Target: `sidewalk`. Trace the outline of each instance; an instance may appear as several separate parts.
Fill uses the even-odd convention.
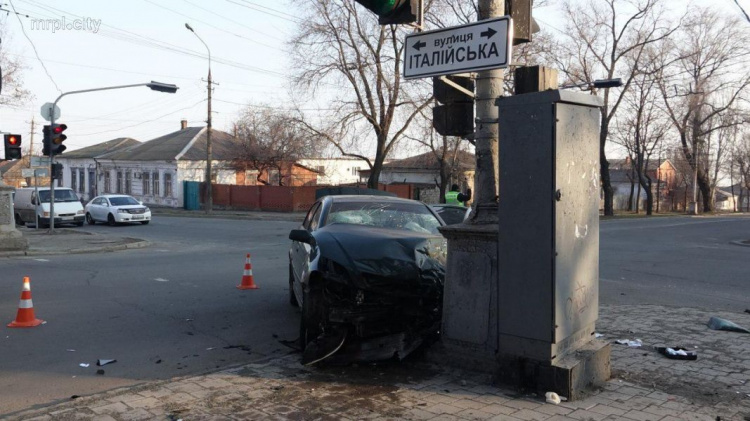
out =
[[[159,215],[181,217],[210,218],[231,219],[261,220],[299,222],[301,224],[306,215],[306,212],[279,212],[257,211],[229,210],[220,210],[214,209],[210,215],[206,214],[204,210],[198,210],[190,211],[178,208],[156,207],[150,207],[153,215]]]
[[[723,317],[745,326],[750,326],[750,313],[713,313],[700,310],[641,305],[637,306],[601,306],[598,328],[606,340],[639,338],[643,341],[642,349],[613,344],[612,363],[613,379],[589,398],[557,405],[545,403],[543,397],[519,394],[508,388],[492,386],[488,375],[431,364],[419,357],[400,363],[339,367],[306,368],[299,364],[299,355],[293,354],[201,376],[184,377],[77,399],[45,408],[16,413],[9,419],[66,420],[107,420],[284,419],[359,420],[363,419],[462,420],[655,420],[667,421],[690,420],[748,420],[750,416],[750,374],[749,335],[708,329],[706,323],[711,315]],[[698,351],[698,361],[670,360],[653,351],[653,345],[683,346]]]
[[[22,227],[17,228],[28,241],[29,248],[24,251],[18,251],[0,252],[0,257],[45,255],[68,254],[107,252],[146,247],[150,245],[148,241],[136,238],[105,235],[89,232],[84,229],[56,228],[54,235],[48,234],[48,229],[38,229]]]

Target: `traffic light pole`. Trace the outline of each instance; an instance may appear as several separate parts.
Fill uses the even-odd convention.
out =
[[[160,83],[153,81],[149,83],[131,84],[89,89],[66,92],[59,95],[50,108],[49,106],[49,115],[50,127],[54,127],[55,123],[55,119],[54,110],[57,109],[57,104],[63,97],[68,95],[118,89],[146,86],[153,90],[162,92],[175,93],[178,88],[176,85]],[[49,233],[54,234],[54,221],[55,217],[54,208],[54,181],[53,177],[54,157],[54,149],[50,147],[50,228]],[[40,205],[42,201],[37,197]]]

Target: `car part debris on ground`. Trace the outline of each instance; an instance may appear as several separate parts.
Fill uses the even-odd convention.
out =
[[[656,351],[670,359],[683,360],[697,360],[697,351],[688,351],[687,349],[680,347],[655,347]]]
[[[641,339],[630,340],[628,339],[620,339],[615,341],[618,344],[626,345],[629,347],[641,347],[642,343]]]
[[[109,364],[114,363],[118,360],[114,359],[98,359],[97,362],[97,366],[103,366]]]
[[[711,329],[716,330],[720,330],[736,332],[743,333],[750,333],[750,330],[742,327],[728,320],[718,317],[712,316],[706,325]]]

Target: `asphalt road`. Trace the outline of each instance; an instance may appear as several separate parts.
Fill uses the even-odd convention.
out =
[[[0,259],[0,314],[10,322],[15,316],[23,276],[30,276],[36,316],[46,321],[46,325],[32,329],[3,329],[0,339],[0,415],[35,405],[151,380],[197,373],[247,362],[290,351],[276,339],[296,339],[298,332],[298,312],[288,304],[287,296],[289,231],[299,224],[284,222],[157,217],[151,224],[111,227],[99,225],[82,229],[148,239],[154,243],[150,248],[112,253]],[[255,280],[261,289],[242,291],[235,288],[241,281],[246,253],[251,253]],[[102,367],[94,366],[98,358],[117,359],[116,363]],[[104,375],[96,375],[97,368],[105,370]],[[88,368],[79,367],[80,362],[91,364]]]
[[[0,259],[0,315],[9,322],[15,317],[22,276],[30,276],[36,315],[49,323],[34,329],[3,329],[0,339],[0,415],[42,404],[153,380],[209,371],[290,352],[277,340],[297,338],[299,315],[287,302],[287,234],[297,223],[286,222],[231,220],[158,216],[150,225],[83,227],[87,230],[148,239],[154,244],[150,248],[111,253]],[[750,239],[750,217],[722,217],[718,218],[665,218],[608,220],[601,223],[601,304],[656,304],[742,311],[750,305],[750,248],[731,244],[732,240]],[[239,291],[234,287],[240,282],[245,256],[252,252],[253,271],[260,290]],[[117,363],[96,368],[97,358],[117,358]]]

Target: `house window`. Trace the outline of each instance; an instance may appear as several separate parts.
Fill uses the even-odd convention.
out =
[[[72,167],[70,171],[71,177],[71,189],[74,191],[78,190],[77,189],[77,176],[78,172],[77,169],[73,168]]]
[[[245,185],[257,185],[258,173],[256,170],[246,170],[245,173]]]
[[[321,175],[325,173],[325,167],[321,165],[316,167],[316,171],[321,174]]]
[[[125,185],[125,194],[126,194],[130,195],[132,190],[132,174],[130,171],[126,172]]]
[[[85,169],[81,168],[79,170],[79,192],[84,194],[85,190]]]
[[[159,196],[160,192],[159,185],[159,174],[158,172],[154,172],[152,182],[153,180],[152,194],[155,196]]]
[[[352,167],[351,170],[351,175],[356,176],[359,174],[360,168],[358,167]]]
[[[103,188],[105,193],[111,193],[111,175],[109,171],[105,171],[104,176],[104,184]]]
[[[89,169],[88,174],[88,190],[89,198],[93,198],[95,194],[97,181],[95,172]]]
[[[117,174],[117,180],[116,193],[121,194],[123,191],[123,175],[121,171],[118,171]]]
[[[164,183],[165,197],[172,197],[173,193],[172,188],[172,174],[168,173],[164,173]]]
[[[268,175],[269,173],[269,185],[279,185],[280,183],[280,173],[278,169],[271,169],[273,170],[269,170]]]
[[[146,172],[142,172],[142,190],[143,188],[142,194],[145,195],[149,195],[150,193],[150,173]]]

